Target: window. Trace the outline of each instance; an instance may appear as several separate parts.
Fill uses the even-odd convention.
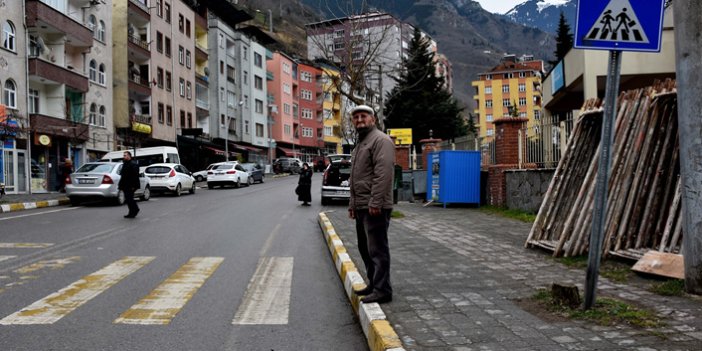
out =
[[[262,77],[255,75],[254,81],[256,89],[261,90],[263,89],[263,81]]]
[[[291,135],[291,126],[287,124],[285,125],[284,126],[284,134],[287,135]]]
[[[511,106],[510,101],[509,99],[503,99],[503,107],[507,107]]]
[[[163,7],[162,0],[156,0],[157,16],[162,18],[163,16]]]
[[[93,82],[97,82],[97,64],[95,60],[94,59],[90,61],[89,66],[89,80]]]
[[[255,112],[258,113],[263,113],[263,101],[258,99],[255,99]]]
[[[106,86],[106,68],[105,64],[100,64],[98,70],[98,83],[104,86],[105,84]]]
[[[525,106],[527,102],[527,101],[526,97],[520,97],[518,101],[520,107],[521,106]]]
[[[311,73],[306,71],[302,71],[300,76],[302,81],[308,82],[312,82],[312,75]]]
[[[96,125],[97,121],[97,107],[95,103],[93,103],[90,105],[89,112],[89,119],[88,124],[92,125]]]
[[[291,113],[291,106],[289,104],[285,103],[284,106],[284,112],[285,114],[290,115]]]
[[[106,123],[106,110],[105,106],[100,106],[98,116],[98,125],[101,127],[105,127]]]
[[[289,64],[287,63],[283,63],[282,68],[283,72],[289,75],[291,71],[291,68]]]
[[[28,109],[30,114],[36,114],[40,113],[40,105],[39,107],[40,102],[40,98],[39,91],[34,89],[29,88],[31,89],[28,89],[29,104]]]
[[[172,77],[171,72],[167,71],[165,73],[165,83],[166,89],[167,91],[171,91],[172,87]]]
[[[243,71],[243,83],[246,85],[250,84],[247,82],[249,81],[248,78],[248,73],[247,71]]]
[[[342,29],[338,30],[335,30],[334,35],[335,38],[339,38],[344,36],[344,30]]]
[[[259,137],[264,137],[264,128],[263,124],[257,123],[255,125],[256,132],[256,136]]]
[[[245,122],[244,120],[244,124],[245,134],[250,134],[250,130],[249,123],[250,123],[247,119]]]
[[[163,88],[164,84],[163,85],[164,79],[164,71],[162,68],[158,67],[157,70],[157,85],[159,88]]]
[[[225,90],[222,86],[220,89],[220,101],[224,102],[225,100]]]
[[[312,128],[304,127],[302,129],[302,136],[305,137],[313,137],[313,130]]]
[[[291,88],[289,84],[285,83],[283,85],[283,92],[287,95],[291,95]]]
[[[301,98],[305,100],[312,100],[312,92],[308,90],[302,89],[301,92]]]
[[[304,108],[302,110],[301,117],[307,119],[312,119],[313,117],[312,110]]]
[[[519,78],[525,78],[526,76],[526,72],[519,72]]]
[[[232,91],[227,91],[227,105],[230,107],[235,107],[236,103],[236,96],[234,92]]]
[[[182,78],[180,78],[179,81],[179,93],[181,97],[184,97],[185,95],[185,80]]]
[[[522,118],[527,118],[527,113],[525,112],[519,112],[519,117]]]
[[[38,42],[37,36],[29,35],[29,57],[36,57],[40,55],[39,47],[37,42]]]
[[[192,98],[192,86],[190,81],[189,80],[186,84],[186,98],[189,100],[193,99]]]
[[[487,74],[485,77],[486,80],[492,80],[492,76],[491,74]]]
[[[164,122],[164,104],[162,103],[158,103],[158,122],[161,124],[165,123]]]
[[[87,25],[90,30],[93,31],[93,36],[96,40],[97,38],[97,30],[96,32],[97,26],[97,21],[95,16],[91,14],[88,18],[88,22]]]
[[[485,89],[485,94],[492,94],[492,87],[490,86],[486,86]]]
[[[170,106],[166,106],[166,119],[167,125],[171,126],[173,124],[173,120],[172,107]]]
[[[165,21],[168,23],[172,22],[171,21],[171,8],[170,4],[166,3],[164,4],[165,14]]]
[[[17,108],[17,89],[14,81],[8,79],[5,83],[5,94],[3,94],[3,101],[7,107],[12,108]]]
[[[186,111],[180,110],[180,125],[182,129],[186,124],[186,116],[185,112]]]
[[[262,68],[262,55],[258,53],[254,53],[254,63],[256,67]]]
[[[184,58],[185,54],[184,52],[184,48],[183,46],[179,46],[179,64],[183,65],[184,63]]]
[[[186,54],[185,58],[186,66],[187,68],[191,68],[191,52],[188,50],[186,50]]]
[[[491,114],[487,114],[486,117],[486,121],[488,122],[492,122],[493,120],[493,115]]]
[[[244,61],[248,61],[248,47],[244,46],[242,48],[242,57]]]
[[[171,40],[169,37],[165,37],[164,44],[165,55],[168,57],[171,57]]]
[[[536,120],[540,120],[541,116],[541,111],[539,110],[534,110],[534,117]]]
[[[235,68],[229,65],[227,65],[227,73],[226,71],[227,79],[228,81],[235,82]]]
[[[521,92],[525,92],[526,90],[526,85],[523,83],[519,83],[518,88],[520,93]]]
[[[249,97],[248,95],[244,95],[244,107],[248,109],[250,105],[249,102]]]
[[[493,104],[492,100],[486,100],[485,103],[485,107],[490,108],[492,108]]]
[[[106,39],[106,29],[105,22],[101,20],[100,21],[98,27],[97,34],[97,38],[99,41],[106,42],[105,37]]]
[[[332,129],[332,127],[330,126],[324,126],[324,136],[333,136]]]
[[[179,31],[182,33],[184,33],[184,24],[185,26],[184,20],[184,16],[181,14],[179,14],[178,17],[178,21]]]
[[[514,78],[514,77],[513,73],[509,72],[511,73],[506,73],[503,75],[505,79],[510,79]]]
[[[162,33],[157,31],[156,38],[156,46],[157,50],[159,53],[163,53],[163,35]]]
[[[494,130],[492,129],[487,129],[487,136],[493,136],[494,134]]]
[[[502,88],[502,92],[504,93],[508,93],[509,91],[509,85],[503,85]]]
[[[185,32],[187,37],[190,38],[191,36],[191,23],[189,19],[186,19],[185,28]]]

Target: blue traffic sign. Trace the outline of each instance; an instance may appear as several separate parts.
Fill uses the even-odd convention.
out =
[[[574,47],[581,49],[591,49],[631,51],[660,52],[661,45],[664,4],[665,0],[578,0],[574,42]]]

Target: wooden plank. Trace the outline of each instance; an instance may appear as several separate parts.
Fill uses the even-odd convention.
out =
[[[649,250],[632,268],[633,271],[663,276],[671,278],[684,279],[684,267],[683,256],[679,254],[663,253],[653,250]]]

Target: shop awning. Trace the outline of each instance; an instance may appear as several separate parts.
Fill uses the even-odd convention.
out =
[[[278,147],[278,151],[279,150],[289,157],[294,157],[301,154],[300,150],[295,150],[287,148],[282,147]]]
[[[238,144],[233,144],[235,148],[239,149],[240,150],[245,151],[258,152],[262,150],[260,149],[255,147]]]
[[[203,146],[207,149],[214,152],[216,156],[217,155],[223,156],[225,155],[225,151],[213,147],[207,146]],[[229,157],[238,155],[239,154],[235,152],[229,151]]]

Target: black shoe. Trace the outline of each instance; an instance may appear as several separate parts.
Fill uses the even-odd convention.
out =
[[[365,288],[357,290],[353,290],[355,294],[360,296],[363,295],[368,295],[372,293],[373,291],[373,287],[367,285]]]
[[[135,218],[136,215],[130,214],[126,215],[125,214],[124,218]]]
[[[306,202],[301,205],[303,206],[310,206],[310,204]]]
[[[361,302],[366,303],[382,303],[391,302],[392,300],[392,295],[389,294],[385,295],[381,294],[377,292],[374,292],[369,295],[368,295],[361,299]]]

